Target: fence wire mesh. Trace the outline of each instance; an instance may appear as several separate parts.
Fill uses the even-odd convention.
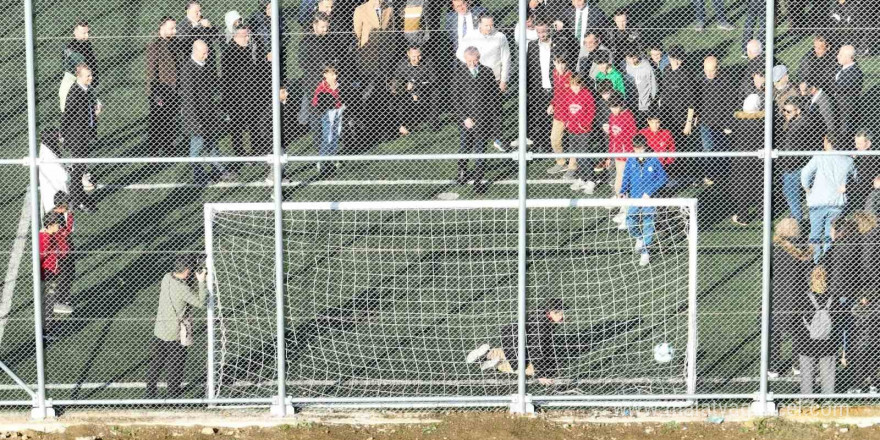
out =
[[[272,210],[245,218],[217,218],[215,340],[209,341],[207,314],[193,312],[194,344],[183,350],[163,314],[163,279],[191,256],[193,273],[206,252],[203,207],[206,203],[273,203],[273,67],[279,78],[283,202],[518,199],[519,195],[518,123],[525,118],[528,153],[525,175],[528,199],[642,197],[698,200],[696,394],[751,394],[759,391],[761,379],[761,321],[764,189],[772,191],[772,300],[768,355],[769,391],[782,395],[876,393],[877,365],[870,353],[880,336],[872,271],[879,169],[869,141],[876,128],[876,13],[853,1],[779,3],[772,71],[765,70],[764,2],[715,3],[709,15],[702,2],[530,1],[521,19],[515,2],[418,1],[283,1],[279,6],[280,55],[271,50],[271,3],[157,1],[147,4],[107,0],[91,11],[72,3],[33,2],[36,100],[42,214],[54,210],[58,191],[77,221],[64,246],[47,253],[31,247],[25,220],[47,227],[46,218],[26,218],[27,167],[9,164],[1,167],[5,210],[0,248],[9,261],[0,310],[0,360],[29,385],[37,383],[30,254],[56,255],[57,273],[44,276],[46,395],[57,401],[120,402],[140,398],[273,397],[278,384],[274,240],[282,240],[284,256],[286,380],[291,397],[475,397],[515,394],[516,377],[499,370],[513,353],[492,351],[503,327],[517,321],[517,209],[415,218],[303,218],[284,212],[282,237],[276,237]],[[565,300],[568,330],[559,332],[570,351],[550,356],[561,363],[552,385],[528,373],[529,393],[556,396],[685,393],[682,340],[691,324],[681,321],[688,277],[682,212],[659,208],[648,235],[622,210],[591,209],[570,212],[528,211],[526,290],[529,313],[555,297]],[[27,157],[27,88],[22,8],[16,8],[0,22],[0,88],[4,160]],[[816,312],[808,293],[823,267],[827,291],[814,287],[819,307],[830,299],[830,334],[824,339],[810,337]],[[488,374],[466,364],[466,351],[490,343]],[[649,153],[706,153],[706,157],[621,158],[639,144]],[[446,242],[488,240],[484,251],[451,255]],[[0,382],[0,401],[29,400],[5,374]],[[388,259],[352,251],[369,244],[398,250]],[[179,288],[205,307],[194,273]],[[657,364],[654,348],[665,342],[674,347],[673,362]],[[769,189],[764,183],[764,148],[776,149]],[[518,68],[519,29],[526,27],[526,66]],[[857,157],[815,155],[823,149],[868,151]],[[763,138],[765,112],[772,112],[771,146]],[[482,153],[481,158],[398,157]],[[338,249],[329,247],[333,234],[351,241]],[[764,87],[772,87],[773,106],[764,109]],[[517,96],[522,75],[527,95],[522,109]],[[63,212],[57,226],[64,232],[72,216]]]

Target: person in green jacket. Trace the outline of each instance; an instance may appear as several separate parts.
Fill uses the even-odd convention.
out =
[[[206,268],[194,273],[197,280],[197,290],[188,283],[193,271],[193,259],[189,257],[179,257],[175,262],[172,272],[165,274],[161,282],[160,294],[155,322],[152,355],[147,375],[146,388],[146,399],[156,398],[157,381],[163,372],[167,373],[167,394],[169,399],[180,396],[182,392],[181,386],[186,358],[186,347],[181,340],[181,322],[187,320],[189,307],[204,309],[207,295],[206,281],[207,275]]]
[[[597,70],[598,72],[595,79],[597,83],[606,80],[610,81],[613,89],[621,93],[621,95],[626,96],[626,93],[624,79],[622,75],[613,65],[610,61],[610,52],[606,50],[597,53],[596,58]]]

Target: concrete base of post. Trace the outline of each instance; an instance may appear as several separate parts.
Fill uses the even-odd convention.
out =
[[[510,414],[532,414],[536,411],[534,405],[532,402],[531,395],[526,395],[523,400],[522,396],[518,395],[511,395]]]
[[[48,405],[43,408],[37,407],[33,407],[31,410],[31,420],[40,420],[55,419],[56,415],[54,408],[50,405]]]
[[[276,398],[275,402],[272,405],[270,411],[271,415],[277,417],[287,417],[294,416],[296,411],[294,407],[286,400],[279,402],[279,399]]]
[[[750,408],[750,412],[752,416],[759,417],[774,417],[778,416],[778,409],[773,401],[768,400],[763,404],[759,401],[755,401],[751,403]]]

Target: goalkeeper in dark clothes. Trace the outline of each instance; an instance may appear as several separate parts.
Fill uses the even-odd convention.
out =
[[[583,351],[588,351],[593,344],[625,332],[639,324],[641,320],[637,318],[621,321],[604,322],[591,327],[589,332],[583,338],[581,333],[570,334],[564,333],[558,335],[554,333],[563,325],[566,307],[563,299],[555,298],[546,301],[543,307],[529,314],[526,320],[526,355],[527,361],[526,376],[537,376],[539,383],[546,385],[553,384],[553,377],[557,377],[560,359],[573,357]],[[490,344],[484,344],[469,352],[466,357],[467,364],[481,361],[480,370],[496,369],[501,372],[512,374],[516,373],[518,346],[518,323],[512,323],[501,327],[501,347],[492,348]]]

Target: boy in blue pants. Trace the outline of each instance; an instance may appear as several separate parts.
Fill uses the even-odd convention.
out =
[[[650,198],[664,185],[667,179],[667,175],[660,161],[655,157],[628,158],[625,165],[622,185],[620,193],[621,197],[640,198]],[[650,263],[649,247],[652,243],[655,229],[654,220],[656,213],[656,207],[644,207],[630,206],[627,212],[626,225],[630,235],[636,239],[635,249],[640,255],[639,266],[646,266]],[[644,135],[638,134],[633,139],[633,148],[635,153],[644,153],[647,147],[647,141]]]

